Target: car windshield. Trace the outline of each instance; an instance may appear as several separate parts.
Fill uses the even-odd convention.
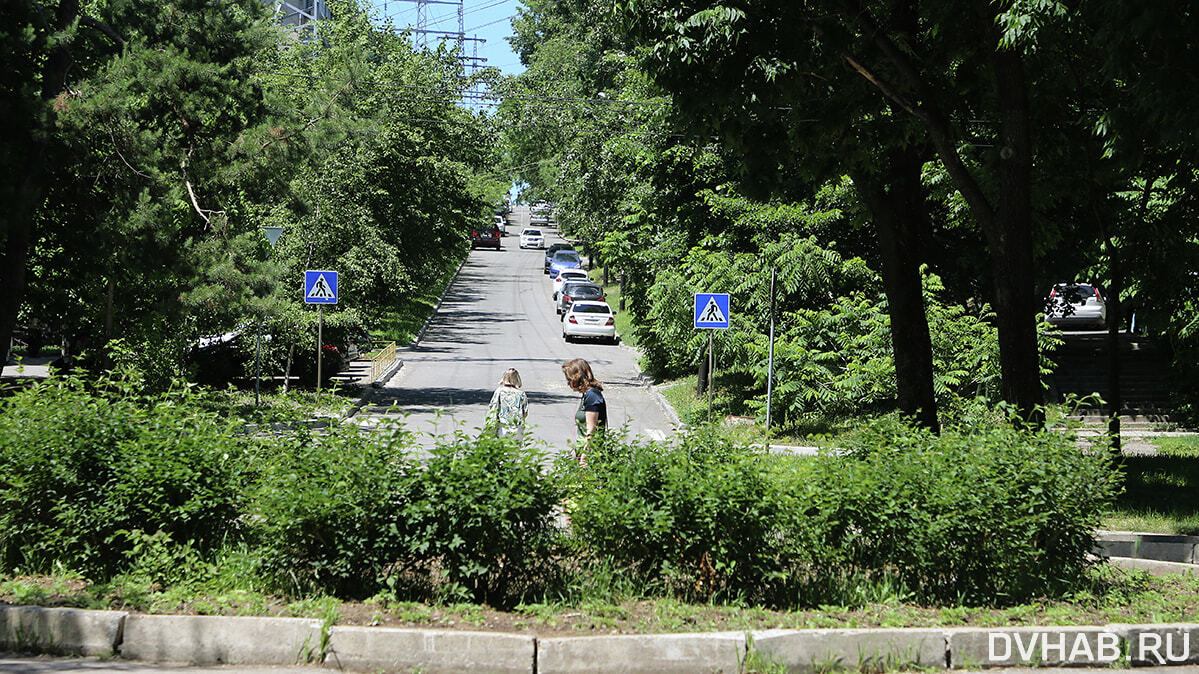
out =
[[[573,251],[560,251],[554,255],[554,261],[564,263],[568,262],[575,263],[579,263],[581,258]]]
[[[608,306],[603,304],[575,304],[571,310],[575,313],[597,313],[606,314],[611,312]]]
[[[541,234],[540,230],[532,229],[527,229],[523,231],[523,235],[530,236],[540,236]]]

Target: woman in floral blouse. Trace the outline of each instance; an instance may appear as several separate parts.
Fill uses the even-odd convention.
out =
[[[496,436],[503,438],[514,438],[519,441],[523,438],[524,428],[528,410],[528,396],[521,388],[522,384],[521,377],[516,369],[510,367],[503,375],[490,401],[488,413],[488,423],[494,425]]]

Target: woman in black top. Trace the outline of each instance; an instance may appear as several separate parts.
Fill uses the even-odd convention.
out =
[[[575,420],[579,433],[584,439],[584,448],[588,443],[597,429],[606,428],[608,423],[606,404],[603,394],[603,386],[595,377],[587,361],[583,359],[575,359],[563,365],[562,370],[571,389],[583,395],[575,416]]]

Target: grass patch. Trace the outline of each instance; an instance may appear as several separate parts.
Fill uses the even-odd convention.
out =
[[[636,346],[636,337],[634,333],[634,325],[631,312],[628,308],[620,309],[621,293],[620,285],[616,280],[615,274],[609,277],[610,283],[603,284],[603,267],[598,267],[591,271],[591,275],[594,280],[602,285],[607,302],[616,313],[615,323],[616,331],[623,343],[630,346]]]
[[[1154,438],[1153,441],[1160,453],[1167,456],[1199,458],[1199,435],[1191,435],[1187,436],[1163,437]]]
[[[382,595],[359,602],[342,601],[322,595],[292,599],[247,591],[164,589],[126,579],[96,586],[74,576],[0,576],[0,602],[23,605],[56,606],[192,615],[330,617],[333,624],[526,632],[541,634],[576,634],[649,633],[771,629],[852,628],[917,628],[1073,625],[1182,622],[1192,620],[1199,608],[1199,578],[1183,576],[1152,577],[1102,566],[1091,573],[1090,587],[1062,600],[1045,600],[1003,608],[977,606],[941,607],[886,601],[856,606],[825,606],[804,610],[771,610],[739,603],[687,603],[675,599],[630,597],[618,600],[582,598],[521,605],[503,612],[482,604],[406,602]]]
[[[434,310],[443,292],[456,275],[460,265],[468,253],[468,249],[463,249],[460,253],[446,260],[446,264],[434,282],[426,285],[418,291],[399,294],[392,309],[384,314],[371,330],[371,338],[383,341],[395,341],[398,347],[412,344]]]
[[[1167,455],[1125,457],[1123,461],[1126,473],[1125,491],[1117,499],[1114,510],[1104,521],[1104,527],[1111,529],[1187,535],[1199,535],[1199,500],[1195,496],[1199,491],[1199,455],[1187,453],[1172,453]],[[1163,438],[1160,440],[1182,440],[1182,438]]]
[[[332,417],[338,415],[360,396],[361,387],[340,385],[335,382],[320,392],[301,390],[292,390],[286,393],[263,391],[257,407],[253,390],[243,390],[232,387],[208,390],[195,398],[203,410],[216,413],[225,418],[238,418],[250,423],[290,423],[318,417]]]
[[[733,441],[760,444],[768,441],[773,444],[813,446],[836,446],[835,439],[851,431],[852,420],[837,421],[820,418],[807,419],[782,427],[772,423],[770,435],[766,434],[764,421],[754,416],[754,412],[746,408],[737,383],[717,374],[712,397],[711,419],[717,423],[721,436]],[[697,376],[691,375],[681,379],[665,382],[658,385],[660,392],[675,409],[683,423],[694,426],[708,423],[709,416],[708,397],[696,394]]]

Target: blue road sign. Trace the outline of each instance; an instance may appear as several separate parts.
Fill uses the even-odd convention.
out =
[[[338,272],[323,270],[305,270],[304,301],[310,304],[338,304]]]
[[[720,329],[729,328],[730,322],[730,308],[729,293],[696,293],[694,301],[694,328]]]

